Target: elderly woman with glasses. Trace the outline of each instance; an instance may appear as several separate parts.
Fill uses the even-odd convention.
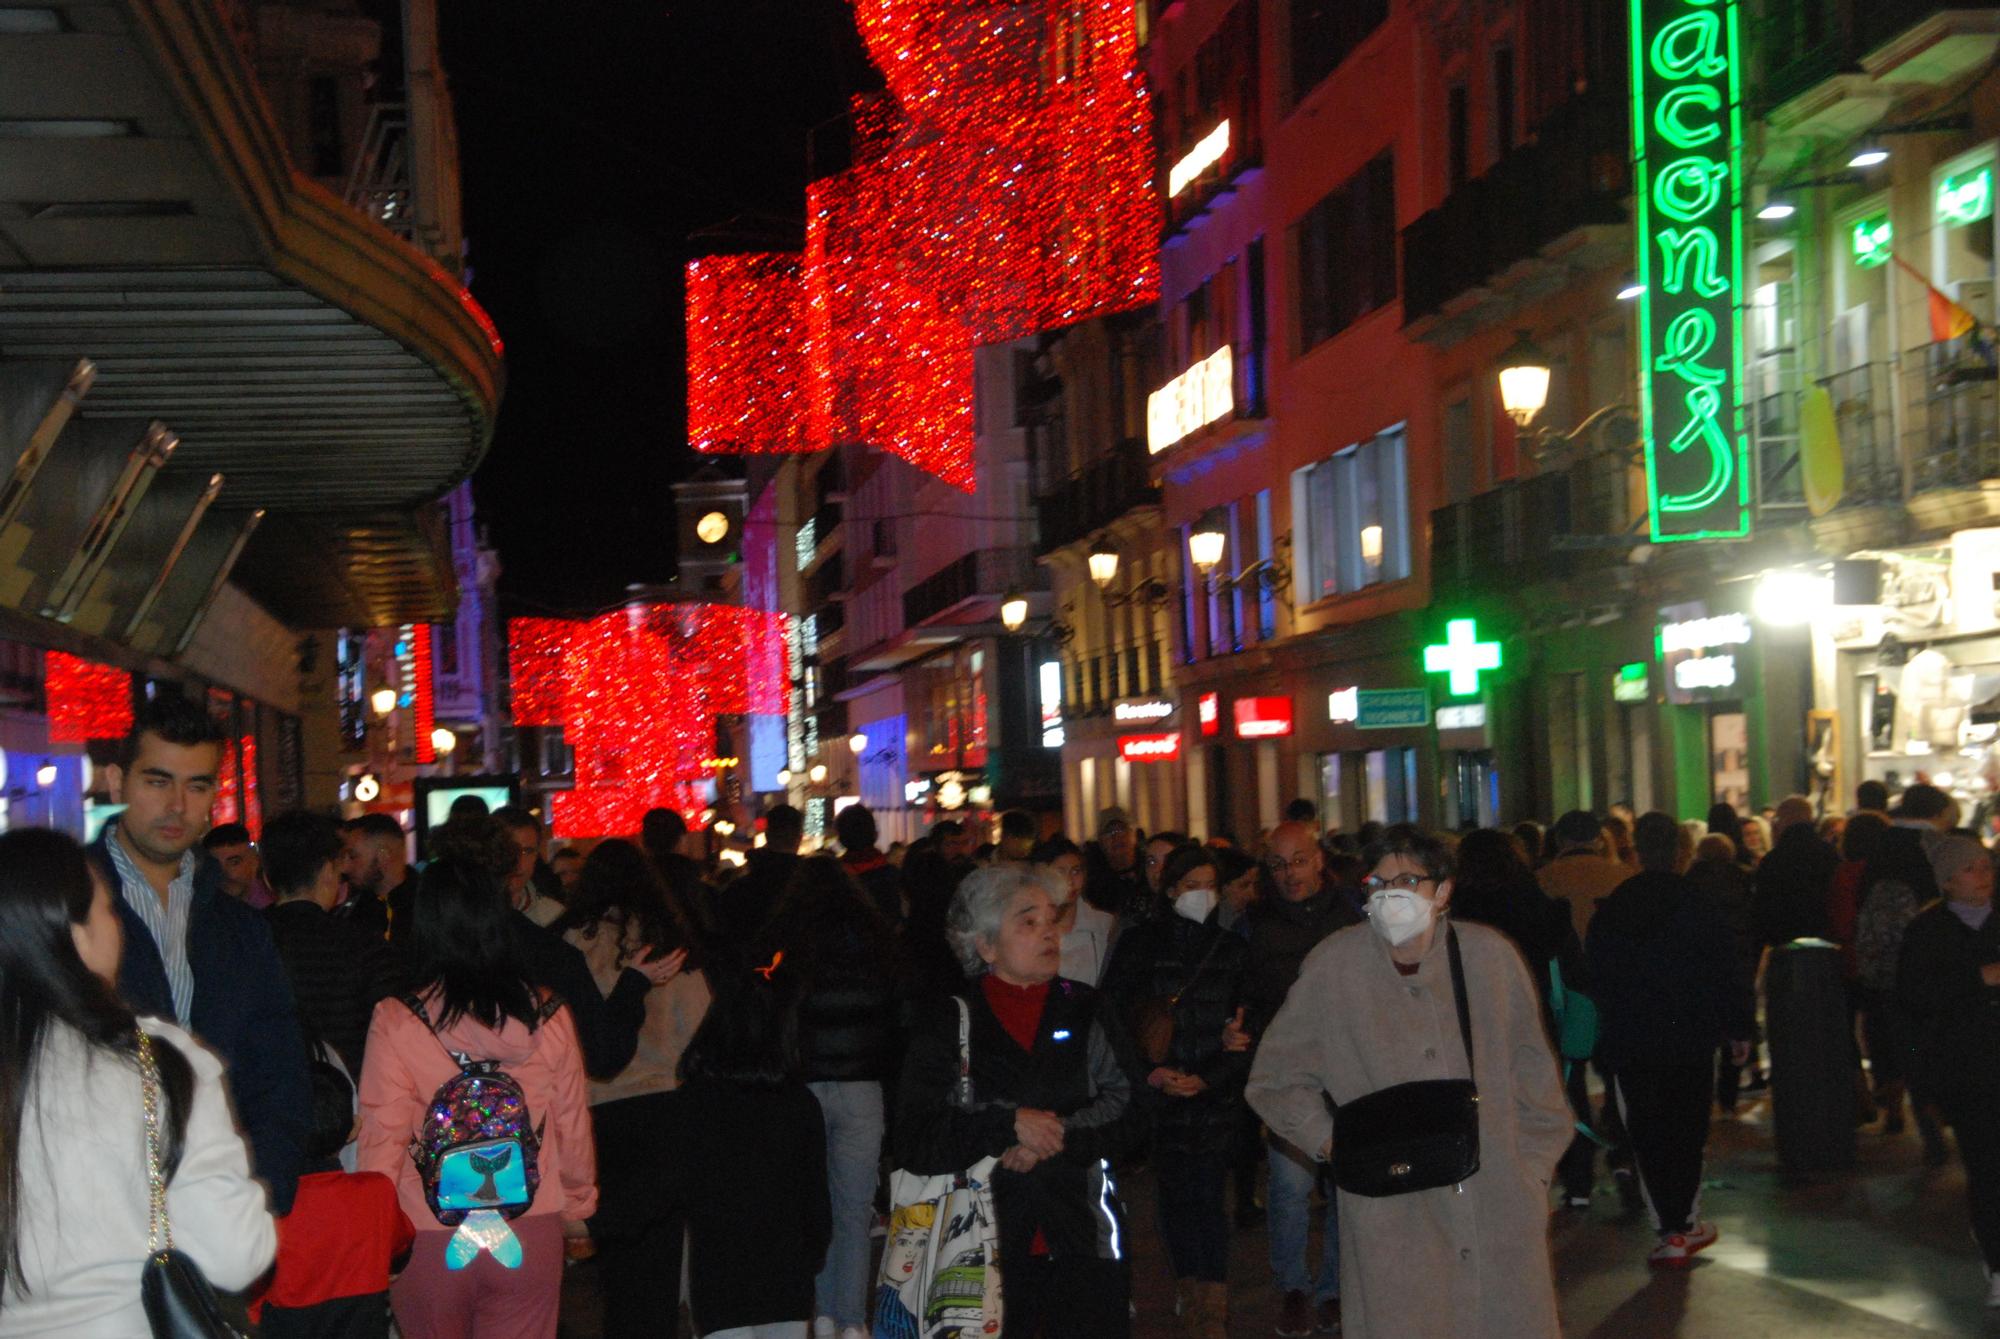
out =
[[[970,1017],[971,1110],[958,1105],[960,1008],[958,999],[936,1000],[918,1021],[902,1066],[894,1148],[899,1166],[926,1175],[960,1171],[988,1155],[1000,1158],[993,1185],[1004,1282],[1004,1337],[1046,1335],[1050,1339],[1120,1339],[1129,1333],[1127,1230],[1110,1162],[1124,1147],[1133,1127],[1133,1062],[1118,1024],[1092,988],[1060,977],[1061,918],[1040,871],[1031,866],[998,863],[970,873],[953,893],[946,932],[972,986],[963,999]]]
[[[1331,1110],[1391,1088],[1421,1081],[1474,1080],[1479,1167],[1457,1183],[1372,1197],[1339,1190],[1344,1333],[1357,1339],[1519,1339],[1560,1333],[1548,1242],[1548,1184],[1571,1138],[1571,1118],[1529,970],[1504,936],[1486,926],[1450,924],[1452,860],[1442,842],[1401,825],[1384,831],[1365,852],[1368,925],[1336,932],[1314,950],[1257,1050],[1247,1098],[1276,1136],[1342,1168]],[[1460,961],[1470,1029],[1463,1039],[1452,959]]]

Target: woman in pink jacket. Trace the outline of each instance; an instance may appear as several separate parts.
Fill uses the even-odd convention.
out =
[[[406,999],[385,999],[374,1009],[360,1089],[359,1170],[382,1172],[396,1181],[402,1208],[419,1228],[408,1266],[392,1288],[392,1307],[405,1339],[553,1339],[556,1330],[567,1235],[580,1238],[598,1200],[585,1071],[575,1028],[567,1007],[547,1011],[544,996],[528,983],[504,894],[487,870],[460,860],[441,860],[427,867],[413,903],[411,938],[417,1009]],[[520,1246],[492,1246],[464,1260],[465,1242],[447,1254],[457,1230],[432,1213],[411,1150],[435,1094],[461,1071],[455,1056],[496,1062],[523,1090],[531,1123],[539,1130],[539,1185],[527,1210],[508,1224]]]

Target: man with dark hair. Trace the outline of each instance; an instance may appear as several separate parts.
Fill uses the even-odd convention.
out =
[[[865,805],[857,803],[842,809],[834,818],[835,834],[842,848],[841,863],[892,925],[900,925],[904,918],[900,873],[876,847],[879,831],[872,811]]]
[[[477,794],[468,792],[457,796],[448,808],[447,821],[463,819],[482,819],[489,816],[491,810],[486,800]]]
[[[964,823],[957,819],[945,818],[933,824],[930,834],[939,856],[949,865],[965,868],[972,865],[975,842],[972,834]]]
[[[580,879],[584,856],[573,846],[562,846],[549,856],[548,864],[562,888],[565,904],[573,897]]]
[[[1887,815],[1889,808],[1889,796],[1887,787],[1881,780],[1864,780],[1857,786],[1855,812],[1859,813],[1863,812]]]
[[[1316,826],[1319,818],[1318,807],[1312,800],[1302,797],[1298,797],[1287,803],[1283,813],[1283,821],[1300,823],[1310,826]]]
[[[373,1005],[396,989],[387,943],[357,924],[332,915],[340,893],[337,864],[343,849],[337,822],[320,814],[295,811],[273,817],[264,829],[265,864],[277,901],[266,913],[277,949],[292,985],[300,1015],[313,1037],[335,1050],[350,1074],[359,1074]]]
[[[1775,812],[1773,848],[1754,870],[1753,919],[1761,943],[1777,946],[1802,938],[1832,938],[1831,901],[1833,879],[1841,862],[1839,854],[1817,834],[1812,805],[1803,795],[1791,795],[1780,803]]]
[[[257,910],[271,905],[272,896],[268,888],[259,878],[259,855],[249,831],[244,824],[232,822],[214,826],[203,839],[203,848],[217,860],[222,872],[222,891]]]
[[[1114,806],[1101,810],[1098,816],[1096,839],[1085,847],[1086,874],[1085,899],[1100,910],[1117,917],[1149,903],[1150,891],[1139,856],[1137,833],[1125,809]]]
[[[561,917],[565,908],[559,897],[557,881],[542,859],[543,829],[539,818],[525,808],[509,805],[494,811],[491,817],[505,833],[514,847],[515,861],[505,880],[506,889],[514,907],[537,925],[547,927]]]
[[[348,895],[338,911],[341,918],[371,934],[386,938],[398,948],[405,944],[418,876],[409,864],[405,832],[392,816],[381,813],[368,813],[342,826],[343,848],[340,871],[348,887]]]
[[[196,1034],[224,1060],[236,1116],[249,1140],[253,1171],[268,1183],[275,1212],[289,1212],[302,1162],[311,1108],[306,1054],[286,973],[263,916],[222,892],[220,866],[197,847],[209,824],[225,747],[225,731],[197,702],[165,695],[141,706],[117,762],[105,770],[113,800],[126,808],[106,825],[90,852],[116,896],[125,942],[117,986],[136,1012],[174,1019]]]
[[[1755,1004],[1733,938],[1717,912],[1680,871],[1682,830],[1672,816],[1652,811],[1635,824],[1634,842],[1643,869],[1602,902],[1585,942],[1600,1020],[1598,1060],[1610,1076],[1659,1238],[1649,1260],[1655,1267],[1684,1268],[1717,1237],[1715,1228],[1697,1217],[1718,1047],[1727,1046],[1738,1065],[1749,1059]]]
[[[796,808],[782,802],[765,812],[764,845],[748,852],[744,876],[714,892],[712,919],[723,938],[740,949],[749,946],[769,919],[777,901],[800,863],[799,848],[804,836],[804,814]]]
[[[1562,814],[1548,834],[1556,855],[1536,873],[1545,894],[1569,905],[1572,921],[1579,936],[1584,935],[1601,899],[1607,897],[1632,874],[1630,867],[1606,854],[1603,824],[1590,812],[1578,810]]]
[[[1008,861],[1024,861],[1028,859],[1038,839],[1037,823],[1033,815],[1024,810],[1014,809],[1001,813],[999,826],[1000,832],[996,855],[997,859]]]

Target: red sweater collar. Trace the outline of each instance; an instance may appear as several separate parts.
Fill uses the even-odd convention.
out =
[[[984,997],[998,1020],[1011,1038],[1024,1050],[1032,1051],[1052,982],[1043,982],[1033,986],[1021,987],[1008,984],[989,972],[980,979]]]

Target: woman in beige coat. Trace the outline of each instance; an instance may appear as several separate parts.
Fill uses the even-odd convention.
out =
[[[1339,1191],[1344,1332],[1353,1339],[1529,1339],[1560,1334],[1548,1241],[1548,1189],[1552,1172],[1571,1139],[1572,1123],[1528,969],[1504,936],[1471,923],[1455,929],[1463,961],[1479,1094],[1480,1169],[1460,1185],[1373,1199]],[[1409,827],[1391,828],[1366,854],[1369,924],[1336,932],[1315,949],[1258,1048],[1246,1096],[1275,1136],[1326,1159],[1331,1153],[1333,1118],[1328,1108],[1407,1081],[1468,1078],[1452,986],[1443,915],[1451,896],[1450,856],[1441,843]]]

